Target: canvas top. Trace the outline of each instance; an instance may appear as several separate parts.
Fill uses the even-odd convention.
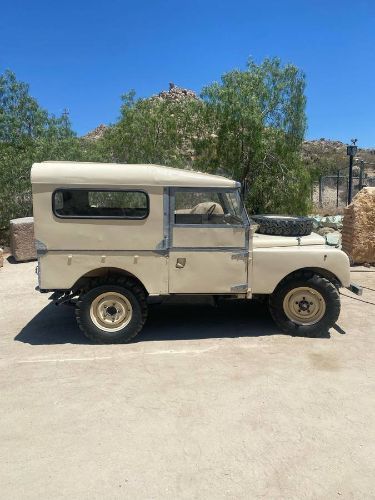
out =
[[[36,163],[32,166],[31,179],[32,184],[48,184],[58,186],[106,186],[110,187],[117,186],[162,186],[191,187],[236,188],[240,187],[239,183],[225,177],[195,171],[150,164],[126,164],[54,161],[48,161],[40,163]]]

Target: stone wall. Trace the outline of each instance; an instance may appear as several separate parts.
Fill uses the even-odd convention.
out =
[[[10,220],[10,246],[12,255],[17,262],[36,260],[36,252],[34,238],[34,222],[33,217],[27,217],[23,218]]]
[[[349,256],[353,264],[375,264],[375,188],[370,188],[366,187],[361,190],[354,198],[352,202],[344,211],[344,215],[342,235],[342,248]]]

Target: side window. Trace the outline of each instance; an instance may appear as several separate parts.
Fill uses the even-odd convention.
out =
[[[233,192],[197,191],[195,192],[182,190],[175,193],[175,205],[174,220],[175,224],[197,224],[214,225],[218,224],[225,225],[236,225],[243,224],[242,209],[239,196],[237,192]]]
[[[103,190],[65,189],[59,189],[54,192],[52,202],[54,214],[59,217],[66,218],[111,218],[134,219],[143,219],[147,217],[149,212],[149,201],[148,196],[145,192],[139,191],[111,191]]]

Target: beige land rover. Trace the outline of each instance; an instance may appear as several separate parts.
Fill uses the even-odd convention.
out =
[[[149,302],[171,295],[209,295],[215,298],[237,298],[242,299],[267,298],[272,317],[282,330],[307,335],[315,334],[328,329],[336,322],[340,311],[339,287],[347,287],[360,292],[350,281],[349,259],[344,252],[326,244],[325,239],[312,232],[311,219],[273,216],[249,217],[242,203],[239,183],[224,177],[155,165],[131,165],[66,162],[44,162],[33,165],[31,175],[38,264],[39,292],[54,292],[52,298],[56,304],[67,303],[75,305],[78,324],[87,337],[96,342],[105,343],[128,342],[137,335],[146,321]]]

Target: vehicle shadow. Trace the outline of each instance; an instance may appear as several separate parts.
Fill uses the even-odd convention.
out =
[[[6,261],[10,264],[14,265],[21,265],[26,263],[33,262],[37,263],[36,259],[34,258],[28,260],[18,261],[11,255],[9,255],[6,257]]]
[[[222,302],[216,307],[208,304],[196,303],[169,303],[150,306],[148,319],[141,333],[135,338],[133,342],[184,340],[215,338],[231,338],[268,336],[282,333],[273,322],[265,305],[256,302],[240,301],[231,300]],[[75,320],[73,307],[61,306],[57,307],[53,304],[49,304],[34,317],[15,337],[15,341],[36,345],[61,344],[90,344],[78,327]],[[320,338],[330,338],[329,332],[321,334]]]

